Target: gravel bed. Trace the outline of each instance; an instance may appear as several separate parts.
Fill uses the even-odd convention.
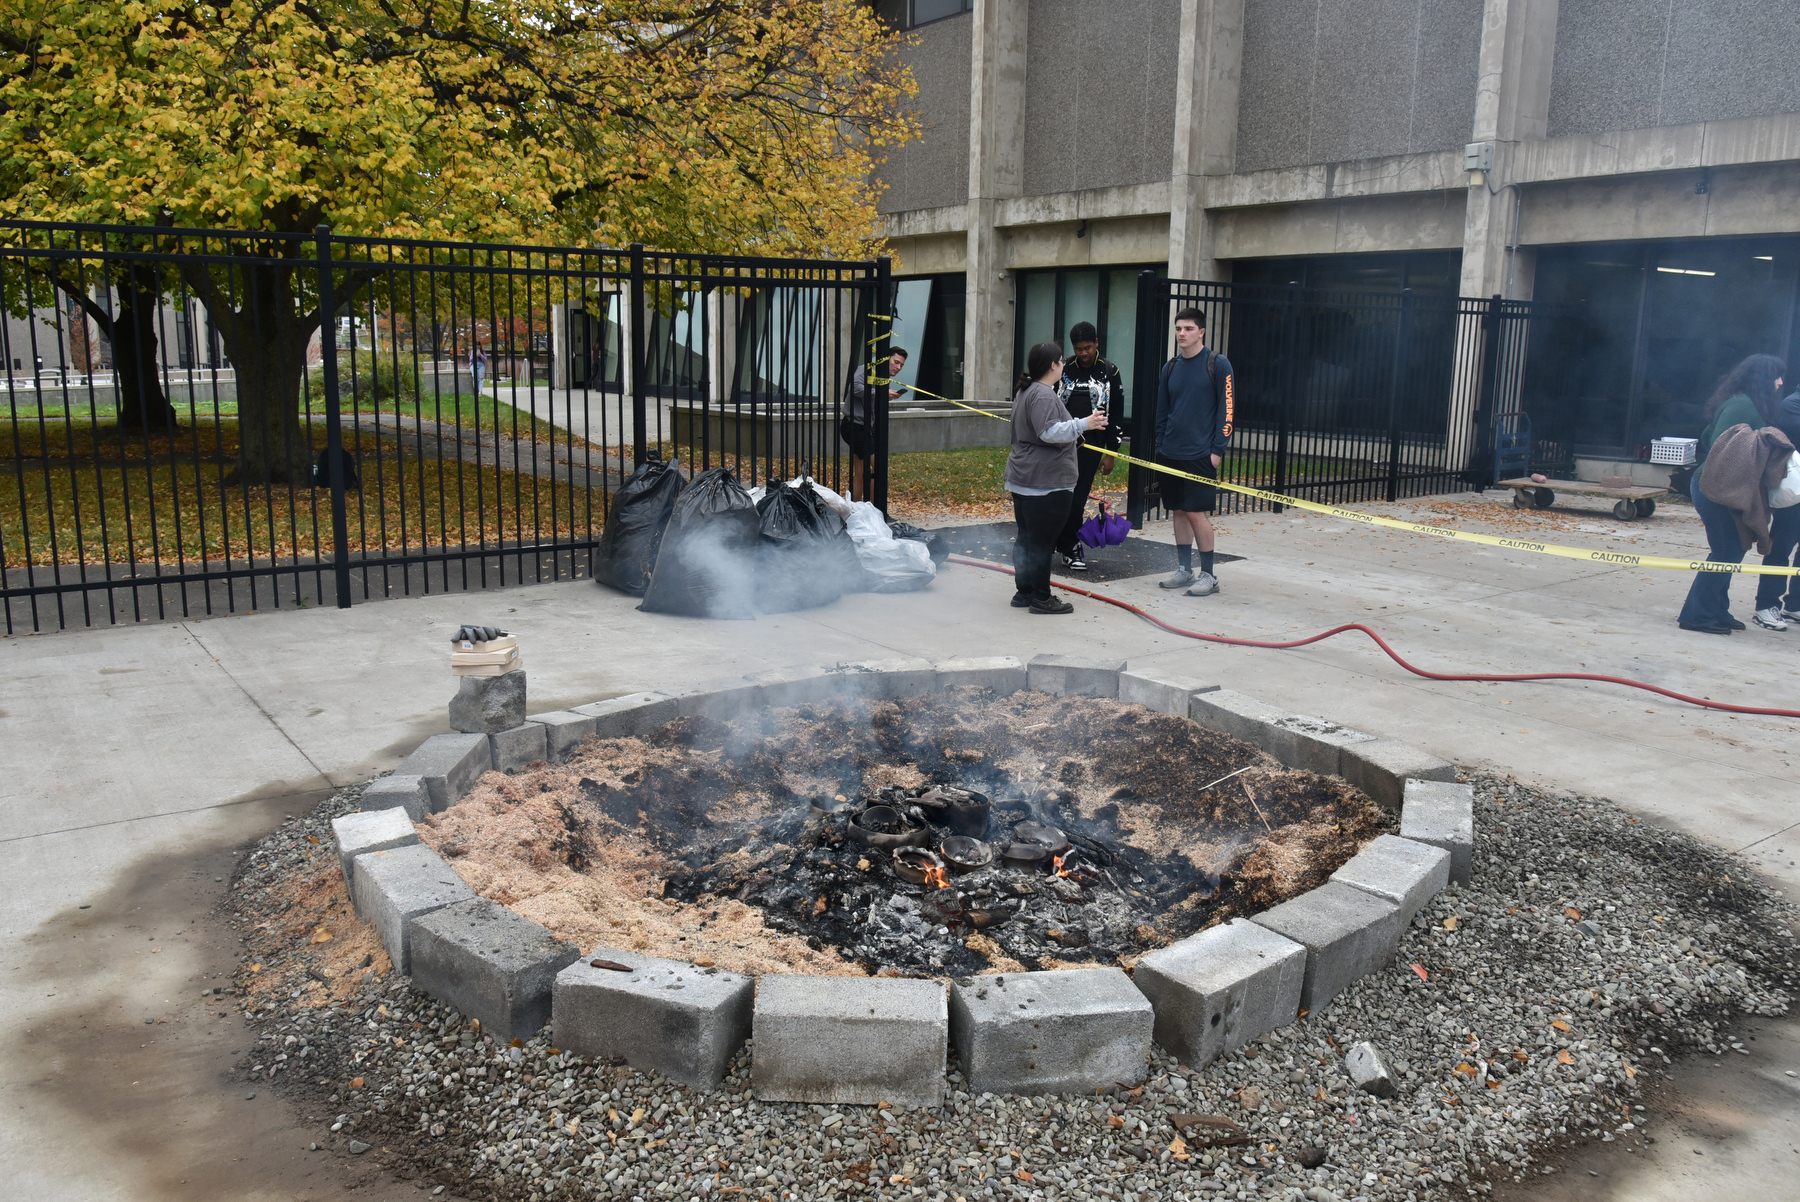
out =
[[[1683,835],[1640,823],[1606,800],[1549,793],[1476,774],[1478,835],[1473,886],[1443,892],[1408,929],[1396,963],[1353,987],[1326,1009],[1196,1073],[1158,1054],[1144,1087],[1079,1097],[971,1097],[952,1065],[950,1102],[939,1111],[761,1104],[750,1096],[746,1049],[719,1093],[699,1095],[658,1076],[560,1054],[542,1037],[514,1047],[497,1044],[404,982],[366,969],[349,983],[315,977],[304,937],[237,980],[259,1040],[239,1068],[248,1087],[269,1083],[320,1125],[318,1154],[369,1155],[438,1194],[485,1198],[791,1198],[1192,1200],[1217,1198],[1436,1199],[1486,1193],[1495,1181],[1551,1171],[1555,1151],[1587,1140],[1648,1142],[1659,1118],[1642,1100],[1676,1055],[1751,1053],[1730,1034],[1734,1015],[1784,1013],[1796,978],[1793,906],[1756,882],[1739,859]],[[328,819],[355,805],[348,790],[258,844],[234,884],[230,918],[262,937],[295,883],[334,870]],[[1385,1101],[1351,1089],[1341,1053],[1363,1038],[1378,1044],[1398,1077],[1398,1095]],[[1180,1144],[1174,1116],[1219,1116],[1242,1125],[1251,1142],[1208,1150],[1193,1126]]]

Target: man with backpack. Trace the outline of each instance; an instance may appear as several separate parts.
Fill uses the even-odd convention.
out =
[[[1125,427],[1119,416],[1125,395],[1119,369],[1099,355],[1099,335],[1094,325],[1083,320],[1070,328],[1069,339],[1074,358],[1066,362],[1058,391],[1072,418],[1085,418],[1096,411],[1109,413],[1109,424],[1099,429],[1086,431],[1078,447],[1078,474],[1069,516],[1058,538],[1056,547],[1063,568],[1068,571],[1087,571],[1083,547],[1077,536],[1085,516],[1085,508],[1097,471],[1110,475],[1117,460],[1107,452],[1118,450]]]
[[[1205,315],[1198,307],[1179,310],[1173,323],[1178,356],[1165,365],[1159,377],[1155,415],[1156,462],[1183,473],[1215,479],[1233,429],[1235,394],[1230,360],[1204,347]],[[1158,582],[1163,589],[1185,589],[1188,597],[1215,594],[1219,586],[1214,571],[1215,535],[1210,516],[1216,505],[1217,487],[1181,476],[1158,474],[1163,507],[1171,511],[1179,563],[1178,571]],[[1200,572],[1193,571],[1191,542],[1199,542]]]
[[[874,454],[874,392],[881,370],[881,364],[871,363],[852,370],[849,388],[848,405],[840,421],[839,432],[841,440],[849,446],[851,454],[850,498],[853,502],[866,500],[871,481],[870,464]],[[904,347],[893,345],[885,365],[885,376],[888,382],[890,401],[897,399],[909,389],[897,380],[910,354]]]

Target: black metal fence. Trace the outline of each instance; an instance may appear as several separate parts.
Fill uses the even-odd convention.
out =
[[[872,385],[866,398],[874,453],[856,461],[839,435],[855,374],[886,355],[876,298],[888,295],[887,262],[839,262],[343,237],[0,222],[7,444],[0,445],[0,539],[6,631],[321,604],[587,576],[612,493],[647,455],[679,460],[691,472],[728,464],[747,486],[808,471],[832,488],[886,505],[886,383]]]
[[[1507,300],[1326,291],[1295,287],[1159,279],[1148,271],[1139,277],[1138,324],[1131,422],[1133,455],[1149,459],[1155,451],[1155,401],[1162,368],[1172,355],[1173,314],[1189,306],[1206,313],[1207,345],[1227,356],[1235,371],[1235,429],[1219,475],[1227,481],[1329,503],[1389,500],[1487,485],[1494,479],[1495,435],[1527,427],[1533,413],[1558,414],[1567,406],[1560,374],[1541,348],[1544,328],[1566,315],[1555,307]],[[1134,524],[1161,504],[1156,473],[1132,468],[1128,508]],[[1538,437],[1531,458],[1540,471],[1572,467],[1570,448],[1552,439]],[[1218,501],[1222,512],[1266,507],[1264,502],[1225,492]]]

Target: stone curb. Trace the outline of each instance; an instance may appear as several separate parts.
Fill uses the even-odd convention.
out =
[[[1467,882],[1473,842],[1471,787],[1454,783],[1454,766],[1407,744],[1284,711],[1208,682],[1100,657],[1041,655],[1026,662],[1014,657],[900,658],[777,669],[675,692],[642,692],[537,715],[502,733],[434,735],[364,793],[368,823],[333,823],[354,905],[378,932],[395,965],[422,989],[510,1037],[528,1037],[549,1022],[561,1046],[659,1071],[698,1090],[715,1087],[735,1049],[754,1033],[753,1090],[762,1101],[938,1106],[943,1100],[946,1053],[954,1039],[972,1090],[1054,1092],[1142,1080],[1152,1038],[1195,1069],[1325,1005],[1351,983],[1391,962],[1403,926],[1445,884]],[[1401,817],[1401,836],[1379,836],[1321,886],[1259,915],[1214,927],[1141,957],[1132,977],[1110,968],[989,975],[952,984],[889,978],[766,976],[762,980],[609,948],[581,957],[539,925],[476,897],[435,851],[401,841],[396,808],[415,822],[460,800],[486,771],[571,759],[584,739],[642,736],[680,717],[730,718],[745,710],[848,699],[889,700],[963,686],[1121,699],[1250,741],[1289,767],[1342,776]],[[593,966],[594,960],[623,963],[629,972]],[[473,938],[476,926],[501,938]]]

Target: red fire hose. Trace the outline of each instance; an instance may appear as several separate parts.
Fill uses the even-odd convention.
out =
[[[1288,641],[1269,641],[1205,634],[1177,627],[1128,602],[1073,585],[1052,581],[1054,587],[1119,607],[1174,635],[1216,643],[1271,649],[1290,649],[1305,646],[1346,632],[1357,631],[1369,637],[1390,658],[1409,673],[1435,681],[1506,682],[1550,680],[1595,681],[1640,689],[1699,707],[1730,712],[1800,719],[1800,710],[1735,705],[1687,695],[1644,682],[1617,676],[1589,673],[1547,672],[1496,675],[1436,673],[1408,664],[1375,630],[1358,623],[1344,624],[1307,637]],[[952,554],[949,561],[1011,575],[1013,568]]]

